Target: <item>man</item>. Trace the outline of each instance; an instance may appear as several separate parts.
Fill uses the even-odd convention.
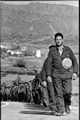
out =
[[[56,107],[57,109],[57,111],[51,110],[52,111],[51,113],[58,116],[63,115],[63,114],[65,110],[68,115],[70,112],[70,110],[69,105],[71,104],[71,100],[72,84],[72,76],[75,80],[77,78],[78,68],[77,60],[76,59],[71,49],[63,44],[64,38],[63,40],[63,35],[60,33],[56,33],[54,39],[56,44],[55,46],[51,46],[48,55],[47,63],[46,67],[47,71],[47,81],[53,83],[53,85],[55,89],[57,101],[58,103]],[[69,60],[68,64],[67,65],[63,65],[66,64],[66,59],[70,59]],[[71,65],[69,69],[69,66],[67,66],[70,65],[71,63],[70,64],[69,62],[73,62],[72,63],[72,66]],[[53,94],[53,91],[52,92]]]
[[[46,72],[47,74],[46,69],[47,59],[47,57],[44,61],[43,65],[41,69],[40,73],[35,76],[35,80],[34,78],[32,83],[34,83],[32,85],[34,90],[35,88],[36,90],[36,86],[37,86],[39,90],[40,87],[41,91],[41,95],[38,91],[38,93],[41,97],[42,102],[43,106],[48,107],[51,109],[56,110],[56,104],[54,92],[54,88],[51,82],[47,82],[47,76]],[[35,99],[37,101],[38,100],[39,101],[37,96],[34,96],[36,94],[32,95],[35,97],[32,99]]]
[[[41,100],[42,96],[41,92],[41,88],[40,84],[41,80],[39,76],[41,75],[37,74],[33,80],[32,83],[32,90],[33,102],[36,104],[41,104]]]
[[[41,83],[42,87],[42,91],[43,105],[46,107],[50,107],[50,109],[52,109],[56,110],[56,102],[54,92],[54,88],[52,84],[52,83],[47,81],[47,73],[46,69],[47,61],[47,57],[44,62],[40,73],[40,77],[42,81]],[[51,92],[52,90],[53,92],[54,93]]]

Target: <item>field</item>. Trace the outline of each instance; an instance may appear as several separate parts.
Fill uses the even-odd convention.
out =
[[[49,46],[52,44],[45,45],[47,44],[35,44],[24,43],[20,44],[20,47],[23,47],[24,45],[24,47],[29,45],[36,50],[37,50],[38,47],[41,51],[41,56],[40,58],[33,56],[25,56],[24,59],[26,62],[26,68],[24,68],[14,67],[13,65],[16,61],[16,60],[20,58],[21,57],[9,56],[2,59],[1,60],[1,72],[5,73],[6,71],[6,75],[1,78],[1,83],[5,82],[3,81],[7,82],[7,79],[11,84],[11,81],[15,79],[17,77],[18,73],[24,81],[26,79],[27,81],[26,75],[34,75],[34,72],[37,71],[39,72],[42,66],[44,61],[47,56],[49,50]],[[78,42],[75,46],[75,43],[74,45],[72,41],[70,44],[70,40],[67,44],[68,45],[71,47],[77,59],[77,60],[79,64],[79,54],[78,47],[79,49]],[[10,43],[6,42],[8,43],[5,42],[1,44],[5,45],[10,46]],[[22,73],[21,75],[19,74]],[[12,74],[11,72],[12,70]],[[24,73],[26,74],[23,74]],[[23,76],[25,77],[22,77]]]

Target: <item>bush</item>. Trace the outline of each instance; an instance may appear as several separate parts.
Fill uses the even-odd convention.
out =
[[[20,46],[17,44],[13,43],[11,47],[12,47],[11,50],[20,50]]]
[[[16,62],[14,66],[21,67],[27,68],[26,67],[26,61],[22,58],[17,60],[16,61]]]
[[[26,50],[25,52],[24,50],[24,56],[34,56],[35,55],[35,51],[30,47],[29,46]]]

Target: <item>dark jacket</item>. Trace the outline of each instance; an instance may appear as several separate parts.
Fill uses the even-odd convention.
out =
[[[48,47],[50,48],[50,50],[48,54],[47,62],[46,66],[47,76],[53,76],[51,75],[56,76],[57,75],[58,76],[62,75],[66,77],[71,77],[73,72],[78,73],[78,66],[76,58],[74,55],[73,51],[68,47],[64,45],[63,51],[62,55],[59,54],[58,49],[56,46],[52,46]],[[66,59],[66,57],[71,59],[72,61],[72,65],[71,69],[67,69],[63,68],[62,63],[62,61],[65,57]],[[52,70],[52,75],[51,73]]]
[[[47,62],[47,57],[44,61],[42,68],[40,72],[40,74],[42,81],[46,81],[47,75],[47,68],[46,70]],[[52,72],[52,71],[51,70],[51,72]],[[51,74],[51,73],[50,72],[50,74]]]

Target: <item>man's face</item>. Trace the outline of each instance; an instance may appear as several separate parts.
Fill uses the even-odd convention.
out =
[[[55,42],[58,47],[62,45],[63,45],[63,40],[61,36],[57,36],[55,40]]]

